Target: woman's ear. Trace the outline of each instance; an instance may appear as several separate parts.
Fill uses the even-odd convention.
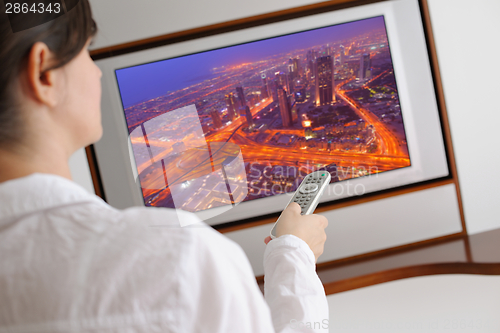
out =
[[[35,101],[50,107],[55,107],[58,102],[60,93],[59,89],[60,83],[56,81],[61,78],[55,70],[47,70],[52,63],[52,53],[45,43],[37,42],[32,47],[28,56],[27,73],[27,79],[30,92]]]

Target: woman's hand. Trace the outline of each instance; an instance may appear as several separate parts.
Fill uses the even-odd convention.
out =
[[[281,217],[276,229],[276,236],[279,237],[282,235],[290,234],[302,239],[307,243],[313,252],[317,261],[318,257],[323,253],[326,236],[325,229],[328,224],[326,217],[319,215],[301,215],[301,207],[293,201],[282,213]],[[267,245],[271,241],[271,237],[267,236],[264,241]]]

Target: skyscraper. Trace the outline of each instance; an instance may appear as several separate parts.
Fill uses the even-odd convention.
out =
[[[309,76],[308,78],[313,75],[312,72],[313,72],[314,64],[313,52],[312,50],[308,50],[307,52],[306,59],[306,64],[309,71]]]
[[[325,56],[317,59],[315,67],[316,95],[315,97],[316,101],[316,105],[323,105],[328,104],[335,100],[335,92],[334,71],[333,58],[330,56]]]
[[[245,108],[245,115],[247,123],[247,126],[250,128],[254,126],[254,124],[251,112],[249,107],[247,105]]]
[[[304,86],[302,85],[296,85],[294,92],[295,101],[300,102],[304,102],[306,98],[306,90]]]
[[[277,87],[282,87],[286,89],[289,94],[290,92],[290,91],[288,75],[282,72],[278,72],[280,73],[276,73],[275,76]]]
[[[263,85],[261,88],[261,99],[267,99],[269,96],[267,88],[268,87]]]
[[[299,74],[300,68],[299,58],[290,58],[288,62],[288,76],[291,81],[295,80],[295,79],[299,78],[300,72]],[[291,93],[290,90],[289,93]]]
[[[263,84],[261,90],[261,98],[268,98],[270,94],[270,91],[268,85],[267,78],[265,73],[261,73],[262,83]]]
[[[237,119],[239,116],[237,112],[238,107],[236,97],[233,93],[230,93],[225,95],[225,99],[228,111],[229,118],[232,122],[236,117]]]
[[[273,102],[278,102],[278,95],[277,88],[278,82],[277,84],[276,80],[272,80],[274,81],[269,81],[268,87],[270,88],[270,92],[273,99]]]
[[[301,73],[300,59],[297,57],[298,58],[294,58],[293,60],[295,72],[295,78],[293,79],[296,79],[300,77]]]
[[[286,92],[282,87],[278,87],[277,91],[278,93],[279,106],[283,127],[290,127],[293,123],[291,111]]]
[[[214,108],[211,112],[211,115],[213,123],[215,128],[221,128],[222,126],[222,122],[219,114],[217,110],[215,109]]]
[[[243,87],[239,86],[235,88],[238,96],[238,98],[240,102],[240,106],[245,107],[247,103],[246,104],[246,100],[244,92]]]
[[[342,45],[340,45],[340,65],[342,66],[344,65],[345,57],[345,47]]]
[[[307,61],[311,61],[312,59],[312,50],[308,50],[306,54],[306,59]]]
[[[371,61],[370,54],[363,54],[361,58],[360,57],[360,62],[359,79],[362,80],[371,78]]]
[[[325,48],[325,53],[326,55],[330,55],[331,57],[332,53],[332,49],[329,45],[328,43],[327,46]]]
[[[294,71],[295,73],[294,63],[292,58],[290,58],[288,62],[288,72],[289,76],[293,76]]]
[[[291,94],[293,93],[294,85],[295,80],[293,76],[293,73],[288,73],[287,76],[286,84],[286,88],[287,94]]]

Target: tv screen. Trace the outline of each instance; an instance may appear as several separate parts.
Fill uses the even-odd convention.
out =
[[[145,205],[176,208],[193,212],[295,191],[306,174],[319,169],[329,170],[335,182],[411,166],[398,91],[384,17],[369,18],[295,33],[115,70]],[[222,162],[235,156],[241,153],[244,172],[228,178],[223,176],[224,166],[217,169],[211,158]],[[226,183],[234,185],[234,190],[228,189]]]
[[[96,61],[103,72],[103,115],[104,137],[96,145],[97,158],[107,199],[114,206],[122,208],[138,205],[175,208],[193,212],[212,225],[237,221],[281,211],[306,174],[316,170],[327,170],[333,178],[320,202],[347,198],[449,175],[432,76],[418,4],[415,0],[382,2],[322,13],[212,35],[108,58]]]

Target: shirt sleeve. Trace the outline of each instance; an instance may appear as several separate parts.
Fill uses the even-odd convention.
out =
[[[323,286],[315,270],[315,260],[313,252],[303,240],[293,235],[284,235],[269,242],[264,253],[265,291],[265,299],[270,307],[273,324],[276,332],[328,332],[329,320],[328,304]]]

